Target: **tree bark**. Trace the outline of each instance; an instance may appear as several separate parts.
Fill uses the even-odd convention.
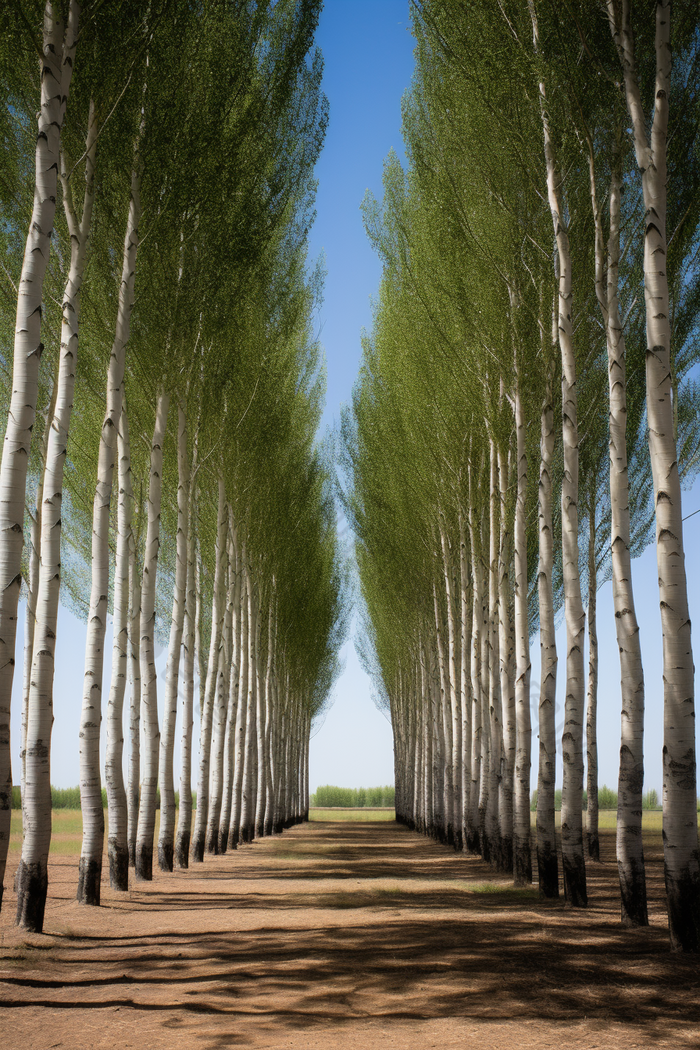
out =
[[[200,746],[197,791],[197,805],[190,852],[191,862],[203,863],[208,815],[212,727],[217,684],[219,650],[225,610],[224,605],[224,570],[227,524],[226,499],[224,479],[220,475],[218,485],[217,534],[216,545],[214,589],[212,604],[212,622],[209,655],[204,692],[201,702]]]
[[[190,482],[189,494],[187,556],[187,579],[183,641],[184,656],[183,661],[183,698],[178,821],[174,853],[174,864],[180,869],[188,868],[192,818],[192,797],[191,778],[194,695],[195,647],[196,608],[197,604],[195,577],[196,554],[195,550],[194,487]]]
[[[35,159],[34,205],[26,241],[18,292],[13,360],[12,393],[0,465],[0,901],[1,908],[10,829],[12,800],[12,782],[10,736],[10,710],[14,674],[17,609],[20,592],[27,470],[38,395],[38,375],[43,346],[41,340],[42,294],[55,215],[61,132],[72,74],[78,33],[79,3],[71,0],[65,36],[58,5],[47,0],[44,13],[41,93]]]
[[[176,561],[172,611],[165,684],[163,727],[160,743],[159,770],[160,800],[160,824],[158,844],[158,861],[161,871],[173,871],[175,824],[175,800],[173,766],[180,664],[185,612],[188,560],[190,466],[187,445],[187,420],[184,407],[180,402],[178,409],[177,451],[178,471]]]
[[[539,754],[536,820],[539,894],[547,898],[559,897],[558,864],[555,821],[556,737],[556,681],[558,660],[556,646],[552,576],[553,566],[552,475],[554,447],[555,443],[552,382],[551,371],[547,365],[548,372],[545,383],[545,395],[541,414],[540,467],[538,502],[538,603],[539,607],[541,680],[538,712],[539,734]]]
[[[588,613],[589,659],[586,712],[587,786],[587,800],[586,823],[588,855],[595,861],[599,861],[598,808],[598,764],[597,731],[598,655],[597,622],[596,604],[597,596],[596,532],[595,511],[596,496],[595,489],[595,476],[591,477],[592,490],[589,494],[588,592]]]
[[[700,952],[700,861],[697,828],[694,674],[683,543],[681,494],[674,428],[674,410],[672,393],[666,220],[667,204],[667,142],[671,81],[670,0],[659,0],[656,6],[656,77],[653,120],[649,139],[639,88],[630,19],[630,0],[623,0],[620,8],[608,0],[611,26],[621,62],[637,162],[640,171],[645,209],[644,272],[647,341],[646,372],[648,434],[655,500],[657,561],[663,645],[664,723],[663,765],[664,771],[663,811],[665,879],[672,950]],[[632,744],[630,755],[625,756],[625,771],[628,818],[633,818],[637,794],[639,741],[631,727],[623,746]]]
[[[130,685],[129,732],[129,759],[127,789],[127,842],[130,867],[134,867],[136,862],[136,838],[138,819],[140,784],[140,725],[141,691],[140,657],[139,653],[141,614],[141,574],[139,570],[137,543],[132,524],[129,543],[129,594],[128,661]]]
[[[528,469],[525,422],[518,369],[516,362],[514,401],[516,435],[517,491],[514,524],[514,608],[516,651],[515,705],[516,709],[516,749],[514,795],[514,882],[518,887],[532,883],[532,871],[530,811],[531,743],[530,689],[531,668],[529,634],[527,543],[526,529]]]
[[[157,701],[157,673],[155,663],[155,607],[157,567],[160,544],[160,519],[161,507],[163,451],[170,397],[161,390],[158,395],[154,429],[151,450],[146,541],[141,598],[141,620],[140,659],[142,684],[141,695],[141,721],[144,746],[137,832],[135,874],[139,880],[152,880],[153,854],[160,740]]]
[[[558,334],[562,365],[562,418],[564,461],[561,501],[562,515],[562,550],[565,616],[567,631],[565,722],[562,740],[563,766],[561,838],[565,898],[572,907],[587,906],[586,872],[583,845],[582,797],[583,789],[583,726],[585,705],[584,650],[585,618],[582,601],[578,563],[578,506],[579,440],[577,414],[576,362],[573,338],[572,311],[572,266],[568,233],[564,220],[561,198],[562,183],[551,133],[544,82],[540,80],[540,101],[544,140],[548,200],[553,222],[559,267],[558,288]],[[534,0],[529,0],[536,51],[539,47]]]
[[[105,763],[105,777],[108,805],[108,853],[111,888],[121,891],[128,891],[128,870],[129,866],[127,800],[123,776],[123,704],[128,671],[129,645],[128,633],[130,545],[133,505],[127,409],[123,404],[118,439],[118,487],[117,544],[114,585],[113,614],[113,643],[110,690],[107,708],[107,745]]]
[[[80,903],[99,905],[104,831],[99,758],[104,641],[108,608],[110,551],[109,546],[109,526],[117,434],[122,410],[125,357],[134,298],[134,284],[140,214],[140,166],[137,162],[132,172],[130,200],[125,240],[115,336],[108,369],[105,413],[100,436],[97,482],[93,508],[92,555],[92,582],[89,611],[80,730],[80,779],[83,832],[77,898]],[[143,132],[141,124],[139,139]]]

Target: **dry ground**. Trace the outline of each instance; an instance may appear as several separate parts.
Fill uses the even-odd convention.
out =
[[[457,855],[391,822],[314,822],[208,861],[193,871],[162,875],[119,896],[103,886],[103,908],[93,909],[76,904],[77,854],[52,852],[45,936],[28,936],[15,928],[11,883],[18,855],[13,851],[0,928],[0,1047],[4,1050],[42,1050],[127,1047],[216,1050],[232,1047],[326,1050],[425,1050],[533,1050],[537,1048],[700,1047],[700,973],[697,960],[670,954],[666,936],[659,832],[645,833],[652,903],[650,929],[627,931],[620,927],[612,832],[604,833],[602,864],[589,866],[591,904],[587,911],[571,911],[556,903],[539,902],[536,890],[514,891],[479,860]]]

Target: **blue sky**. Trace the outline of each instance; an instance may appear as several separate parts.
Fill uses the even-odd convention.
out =
[[[324,302],[318,319],[327,362],[328,392],[323,427],[330,426],[339,419],[341,405],[349,401],[359,365],[361,330],[371,325],[370,298],[379,285],[380,267],[365,237],[359,206],[367,189],[380,196],[383,161],[391,148],[402,154],[400,98],[409,84],[413,63],[407,0],[327,0],[316,39],[325,57],[324,87],[330,103],[330,123],[325,147],[318,165],[317,219],[311,234],[311,257],[325,252],[327,271]],[[311,743],[311,785],[369,786],[393,781],[393,746],[389,722],[372,704],[370,682],[358,664],[351,639],[344,648],[345,671],[334,689],[334,703]],[[78,782],[78,735],[86,627],[63,608],[59,615],[52,764],[52,782],[68,787]],[[633,567],[645,667],[647,703],[646,746],[647,786],[661,788],[662,693],[660,624],[654,548],[650,547]],[[619,664],[616,647],[610,583],[598,593],[598,625],[600,654],[599,724],[600,782],[616,786],[620,730]],[[700,513],[685,524],[691,617],[700,614]],[[12,709],[12,751],[16,782],[19,778],[20,709],[24,609],[21,605]],[[559,630],[558,724],[562,724],[565,660],[565,631]],[[539,644],[535,637],[532,648],[534,713],[539,682]],[[685,498],[684,514],[700,509],[700,485]],[[533,787],[536,781],[537,741],[533,736]],[[159,655],[161,705],[165,653]],[[111,650],[110,634],[105,649]]]

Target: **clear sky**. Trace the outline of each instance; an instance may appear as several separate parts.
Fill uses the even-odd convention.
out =
[[[324,251],[328,273],[319,324],[327,362],[328,394],[323,426],[332,426],[339,418],[341,404],[348,402],[359,365],[361,330],[371,324],[370,298],[377,288],[381,270],[365,237],[359,208],[367,188],[380,195],[383,160],[392,147],[401,155],[401,96],[411,80],[413,60],[407,0],[326,0],[317,38],[325,59],[324,87],[330,103],[330,123],[325,147],[318,165],[317,219],[311,234],[311,257]],[[370,682],[358,664],[351,639],[344,649],[345,670],[334,689],[334,703],[311,743],[311,785],[372,786],[393,781],[392,735],[388,720],[372,704]],[[52,769],[52,782],[62,787],[78,783],[78,731],[82,690],[85,626],[61,609],[57,643]],[[660,624],[654,548],[650,547],[633,566],[646,678],[647,709],[645,749],[648,787],[661,788],[662,693]],[[602,588],[598,598],[598,625],[600,652],[599,726],[600,782],[616,786],[620,730],[619,662],[616,648],[610,583]],[[700,612],[700,513],[686,523],[686,548],[692,618]],[[20,710],[24,607],[20,607],[12,719],[12,751],[15,783],[19,780]],[[565,631],[559,628],[558,727],[562,726],[565,662]],[[533,727],[535,734],[539,672],[539,645],[534,638],[532,686]],[[700,485],[685,498],[685,515],[700,507]],[[161,713],[165,652],[158,657]],[[536,783],[537,739],[533,734],[533,787]],[[106,653],[111,651],[111,633],[106,640]]]

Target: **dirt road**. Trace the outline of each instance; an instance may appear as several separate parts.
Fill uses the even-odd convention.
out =
[[[8,886],[0,922],[0,1045],[6,1050],[109,1048],[257,1048],[329,1050],[425,1049],[515,1050],[535,1048],[700,1047],[700,982],[697,960],[670,955],[665,927],[659,835],[649,841],[652,927],[642,931],[621,929],[612,834],[604,835],[602,864],[589,867],[591,906],[583,913],[538,900],[536,890],[514,891],[481,861],[456,854],[393,823],[311,823],[206,862],[193,871],[161,875],[121,896],[103,887],[103,907],[95,909],[76,904],[77,856],[52,856],[45,936],[28,936],[14,927],[14,896]]]

